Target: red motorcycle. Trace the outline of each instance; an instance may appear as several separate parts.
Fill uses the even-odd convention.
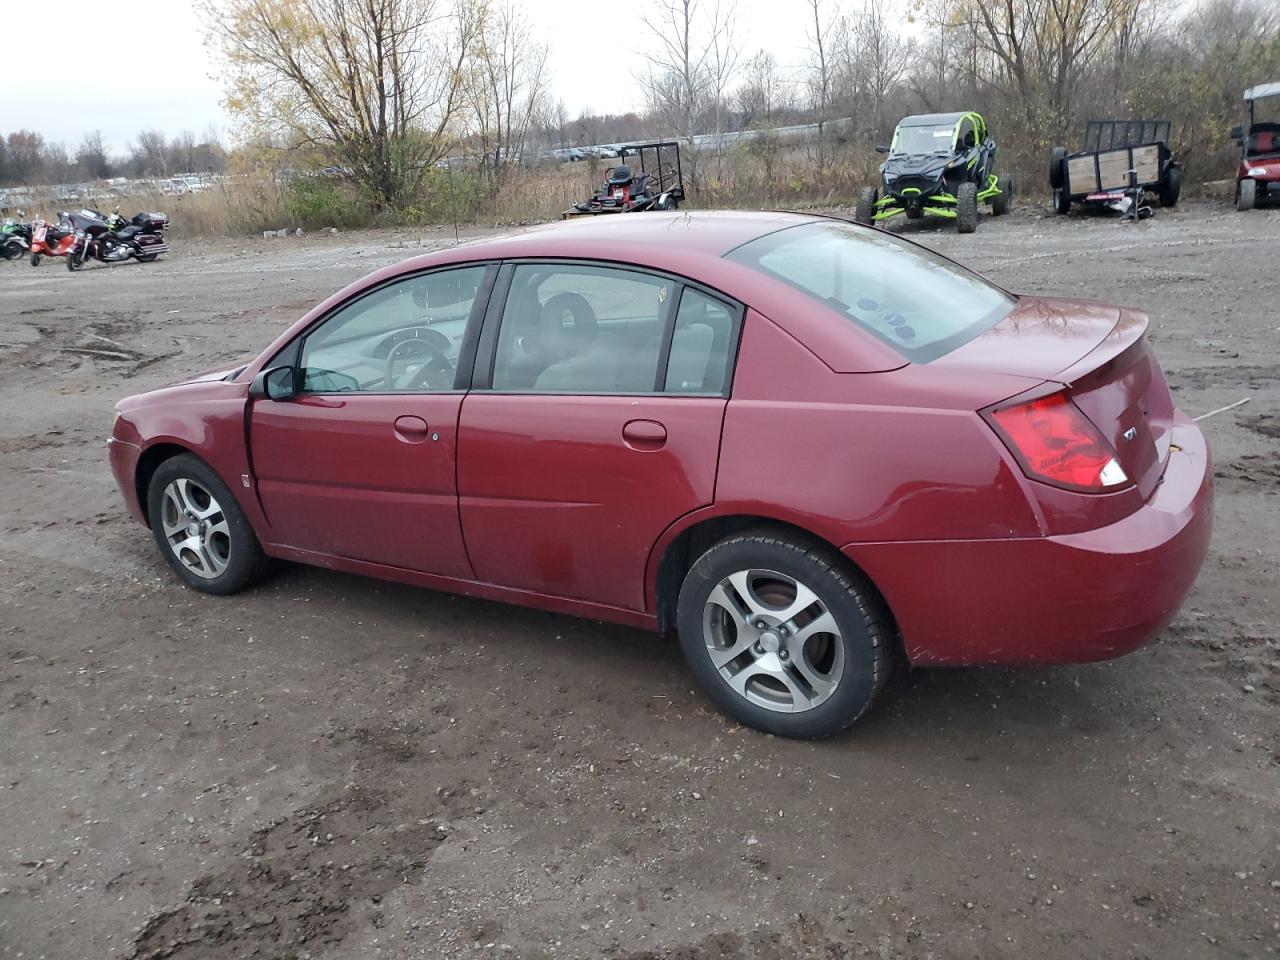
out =
[[[167,216],[159,213],[137,213],[126,226],[116,212],[109,218],[98,211],[86,208],[70,214],[68,218],[75,231],[75,240],[67,255],[67,266],[70,271],[77,271],[90,257],[105,263],[120,262],[134,257],[141,263],[151,262],[169,250],[162,233],[168,226]]]
[[[43,256],[65,256],[75,243],[75,234],[66,213],[59,213],[59,224],[53,226],[42,219],[34,219],[31,223],[32,232],[30,261],[32,266],[38,266]]]

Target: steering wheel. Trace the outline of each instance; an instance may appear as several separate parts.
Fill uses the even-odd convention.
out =
[[[412,337],[395,343],[386,356],[384,381],[387,389],[450,389],[453,385],[455,371],[447,356],[452,344],[448,337],[439,331],[428,329],[417,329]],[[427,358],[419,369],[412,374],[406,384],[397,386],[394,367],[397,357],[412,345],[417,348],[411,356],[416,358],[425,354]]]

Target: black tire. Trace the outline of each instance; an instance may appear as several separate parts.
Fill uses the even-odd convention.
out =
[[[1175,206],[1179,200],[1182,181],[1182,174],[1179,167],[1170,167],[1166,172],[1165,178],[1159,189],[1158,194],[1160,205],[1167,208]]]
[[[692,566],[682,584],[677,607],[677,625],[683,652],[698,683],[717,706],[736,720],[760,730],[781,736],[808,739],[830,736],[849,726],[866,711],[884,684],[890,668],[890,622],[873,589],[838,553],[786,533],[762,529],[731,536],[708,549]],[[766,636],[745,625],[751,614],[738,613],[751,637],[744,638],[734,629],[734,643],[743,642],[743,653],[724,666],[743,678],[743,692],[738,692],[712,660],[712,644],[718,636],[711,618],[721,612],[722,623],[737,622],[719,605],[709,602],[713,592],[732,575],[742,572],[759,574],[753,583],[768,582],[770,572],[806,586],[816,598],[807,610],[811,614],[824,606],[839,633],[813,634],[794,656],[805,656],[806,670],[822,673],[810,658],[811,644],[818,644],[818,656],[839,672],[831,687],[814,706],[790,713],[785,704],[773,709],[754,701],[762,697],[789,697],[781,682],[765,671],[765,651],[757,653]],[[797,687],[819,696],[817,689],[807,683],[794,661],[781,652],[774,652],[772,664],[780,667]],[[773,633],[767,642],[792,643]],[[784,597],[775,608],[779,611],[790,602]],[[749,654],[751,664],[738,663]],[[776,692],[761,684],[776,684]],[[783,579],[770,581],[785,586]]]
[[[854,221],[866,225],[874,225],[874,218],[875,206],[878,199],[878,189],[871,187],[865,187],[860,192],[855,206]]]
[[[1071,205],[1071,195],[1066,187],[1053,189],[1053,208],[1056,213],[1064,215],[1069,213]]]
[[[39,266],[42,258],[42,254],[37,252],[33,252],[30,258],[30,262],[33,267]]]
[[[1240,212],[1255,209],[1257,201],[1257,185],[1254,179],[1245,179],[1238,182],[1237,191],[1236,207]]]
[[[992,197],[992,216],[1003,216],[1010,212],[1013,204],[1014,184],[1012,177],[1005,176],[997,179],[997,185],[1001,192]]]
[[[261,578],[267,571],[269,563],[252,528],[229,489],[206,463],[193,454],[181,454],[163,462],[151,477],[147,493],[148,515],[154,537],[168,563],[182,581],[193,589],[216,595],[226,595],[238,592]],[[172,517],[180,525],[187,522],[177,515],[176,502],[166,502],[166,492],[172,483],[179,496],[194,504],[217,509],[204,518],[212,531],[225,525],[225,535],[215,532],[199,537],[207,547],[200,552],[175,546],[166,532],[167,517]],[[203,575],[196,571],[197,562],[211,575]],[[210,499],[206,501],[195,494],[201,488]],[[195,563],[183,559],[181,554],[195,559]]]
[[[135,256],[139,263],[150,263],[156,260],[159,254],[153,253],[148,254],[139,254]]]
[[[69,271],[73,272],[78,271],[83,264],[83,253],[77,248],[73,247],[66,255],[66,264]]]
[[[23,255],[23,248],[20,242],[15,239],[4,242],[0,247],[0,256],[5,260],[13,260],[20,259]]]
[[[1049,184],[1051,188],[1057,190],[1066,186],[1066,163],[1067,151],[1065,147],[1058,146],[1051,148],[1051,153],[1049,173]]]
[[[958,233],[969,234],[976,231],[978,220],[977,187],[972,181],[960,184],[956,192],[956,220]]]

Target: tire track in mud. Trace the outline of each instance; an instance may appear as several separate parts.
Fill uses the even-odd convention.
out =
[[[381,924],[381,899],[396,887],[418,881],[434,851],[445,838],[445,829],[436,821],[418,818],[383,792],[353,786],[342,794],[275,820],[254,832],[231,865],[196,879],[182,904],[153,915],[134,939],[130,960],[204,960],[295,956],[301,949],[316,950],[342,942],[353,930]]]

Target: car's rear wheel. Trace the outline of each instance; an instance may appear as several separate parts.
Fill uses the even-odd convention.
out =
[[[966,234],[975,232],[978,221],[977,188],[971,181],[960,184],[956,192],[956,215],[957,229],[959,233]]]
[[[870,186],[861,190],[855,206],[854,218],[856,222],[867,225],[873,225],[874,219],[875,205],[878,199],[878,191]]]
[[[1257,184],[1255,180],[1251,179],[1244,179],[1239,182],[1237,190],[1237,197],[1236,206],[1238,211],[1245,211],[1253,209],[1256,205],[1256,194]]]
[[[148,488],[148,514],[154,536],[167,562],[188,586],[207,593],[223,595],[239,591],[259,579],[266,570],[267,560],[249,523],[230,491],[210,467],[193,454],[182,454],[165,461],[155,471]]]
[[[678,600],[677,621],[682,649],[700,686],[723,711],[745,724],[776,735],[815,739],[835,734],[855,721],[870,705],[888,675],[890,629],[873,590],[835,553],[784,534],[760,531],[740,534],[721,541],[701,556],[686,575]]]

